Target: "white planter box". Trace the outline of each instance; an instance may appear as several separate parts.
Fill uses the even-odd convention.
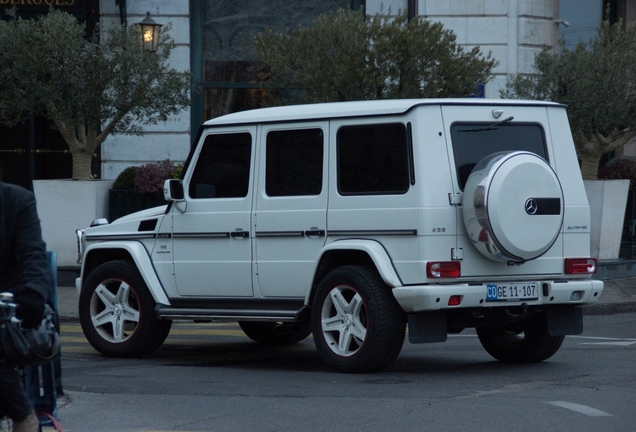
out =
[[[37,203],[37,210],[41,222],[43,238],[47,245],[47,249],[57,252],[58,267],[78,267],[77,260],[77,245],[75,230],[89,226],[92,221],[97,218],[106,218],[108,214],[108,192],[115,180],[78,181],[66,180],[34,180],[33,185]]]
[[[599,260],[611,260],[618,259],[619,255],[627,199],[630,180],[586,180],[584,182],[590,209],[591,222],[590,233],[591,255]]]

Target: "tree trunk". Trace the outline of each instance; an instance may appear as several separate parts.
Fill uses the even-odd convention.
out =
[[[80,152],[72,153],[73,168],[72,179],[74,180],[87,181],[92,180],[91,169],[92,153]]]
[[[599,155],[581,154],[581,173],[584,180],[596,180],[598,175],[598,170],[601,156]]]

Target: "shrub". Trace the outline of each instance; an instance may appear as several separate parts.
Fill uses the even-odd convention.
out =
[[[168,160],[137,166],[129,167],[122,171],[116,179],[113,185],[113,189],[135,190],[133,192],[144,194],[156,194],[160,195],[162,193],[165,180],[173,178],[179,178],[183,169],[182,165],[176,165]]]
[[[636,158],[632,157],[620,157],[612,160],[602,167],[599,171],[598,179],[626,179],[630,180],[630,190],[636,186]]]
[[[135,166],[131,166],[123,170],[118,176],[115,181],[113,185],[113,189],[130,190],[134,189],[134,183],[136,174],[139,167]]]
[[[163,160],[165,161],[143,165],[138,170],[135,178],[134,191],[137,193],[153,193],[160,194],[163,189],[163,185],[166,179],[173,178],[173,174],[177,166],[168,160]]]

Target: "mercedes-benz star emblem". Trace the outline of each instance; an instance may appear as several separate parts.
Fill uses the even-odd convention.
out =
[[[535,199],[529,198],[525,203],[525,210],[527,214],[532,215],[536,214],[537,210],[537,203]]]

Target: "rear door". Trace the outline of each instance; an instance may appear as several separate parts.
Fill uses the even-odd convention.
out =
[[[312,122],[289,125],[264,125],[260,132],[259,177],[254,215],[255,233],[255,269],[261,294],[265,297],[292,297],[303,298],[310,288],[317,257],[325,242],[327,228],[326,223],[328,188],[327,151],[326,138],[329,134],[329,122]]]
[[[442,106],[443,119],[449,148],[449,153],[454,166],[451,172],[455,186],[463,194],[466,182],[474,166],[485,157],[497,152],[528,151],[538,155],[552,165],[550,134],[547,109],[540,106],[490,106],[474,105],[458,106]],[[563,265],[563,245],[561,235],[547,252],[539,258],[514,266],[494,261],[483,256],[472,244],[463,225],[463,207],[458,205],[458,246],[462,251],[462,277],[489,276],[512,276],[561,274]],[[462,195],[461,202],[473,198]],[[531,184],[534,180],[528,177],[527,184]],[[499,206],[514,205],[502,202]],[[519,189],[519,196],[523,195],[523,190]],[[519,230],[528,229],[520,225]]]

